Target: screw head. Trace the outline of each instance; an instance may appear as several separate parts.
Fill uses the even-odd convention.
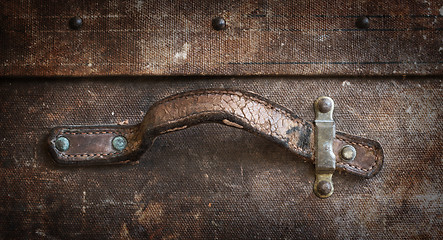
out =
[[[224,19],[220,17],[217,17],[212,20],[212,26],[214,30],[218,30],[217,31],[226,29],[226,23],[225,19]]]
[[[323,113],[325,113],[329,112],[332,108],[332,103],[330,99],[328,98],[323,98],[319,100],[317,104],[318,106],[319,111]]]
[[[347,145],[343,147],[340,154],[342,159],[346,161],[350,161],[354,160],[354,159],[356,155],[356,151],[354,147],[349,145]]]
[[[125,138],[121,136],[119,136],[115,137],[112,141],[112,144],[115,150],[116,149],[117,151],[121,151],[126,148],[127,144],[127,142],[126,138]]]
[[[317,192],[322,195],[328,195],[332,190],[332,186],[330,182],[326,181],[320,181],[317,186]]]
[[[360,29],[368,29],[369,27],[369,18],[364,16],[357,18],[356,23],[356,27]]]
[[[55,142],[55,145],[56,149],[62,152],[67,151],[69,148],[69,144],[70,146],[69,140],[65,137],[58,137]]]
[[[69,27],[74,30],[77,30],[82,26],[83,22],[81,18],[79,17],[72,17],[69,21]]]

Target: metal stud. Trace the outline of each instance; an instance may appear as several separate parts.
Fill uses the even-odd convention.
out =
[[[220,17],[217,17],[212,20],[212,26],[214,30],[218,30],[217,31],[226,29],[226,23],[225,19],[224,19]]]
[[[318,193],[322,195],[323,196],[328,195],[332,190],[332,186],[330,182],[326,181],[320,181],[318,184],[317,189]]]
[[[70,145],[69,140],[65,137],[60,137],[58,138],[57,138],[54,144],[55,144],[56,149],[62,152],[66,151],[68,150]]]
[[[340,153],[341,158],[345,161],[349,161],[347,162],[354,160],[354,159],[356,155],[356,151],[354,147],[349,145],[347,145],[343,147]]]
[[[82,26],[83,22],[81,18],[79,17],[74,17],[69,20],[69,27],[74,30],[77,30]]]
[[[115,150],[116,149],[117,151],[121,151],[126,148],[127,144],[127,142],[126,138],[125,138],[121,136],[119,136],[115,137],[112,141],[112,144]]]
[[[368,29],[369,27],[369,18],[365,16],[360,16],[362,17],[357,18],[356,23],[356,27],[360,29]]]
[[[328,98],[321,98],[318,102],[318,108],[320,112],[325,113],[326,113],[330,111],[332,107],[332,103],[330,99]]]

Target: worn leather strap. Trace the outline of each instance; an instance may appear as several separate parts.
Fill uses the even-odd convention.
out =
[[[90,165],[105,164],[135,161],[145,151],[150,147],[156,137],[163,134],[180,130],[202,123],[215,122],[246,130],[268,139],[287,148],[304,159],[314,162],[314,128],[312,122],[301,119],[289,110],[253,93],[235,90],[198,90],[174,95],[155,103],[149,110],[141,123],[133,126],[70,126],[53,128],[49,137],[50,150],[57,163],[67,165]],[[381,169],[383,161],[383,152],[379,143],[375,141],[353,136],[337,131],[333,146],[337,161],[337,169],[369,178],[373,176]],[[344,145],[352,145],[356,150],[356,156],[354,160],[348,163],[340,159],[340,151]],[[119,151],[113,147],[112,140],[118,136],[123,136],[127,141],[127,145],[123,150]],[[64,137],[69,140],[69,148],[63,152],[57,149],[55,142],[59,137]]]

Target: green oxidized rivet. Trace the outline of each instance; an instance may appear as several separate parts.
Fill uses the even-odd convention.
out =
[[[65,137],[60,137],[56,139],[55,144],[56,149],[57,149],[62,152],[67,151],[69,148],[69,140]]]
[[[127,144],[127,140],[123,137],[122,136],[118,136],[116,137],[112,140],[112,144],[113,146],[116,150],[121,151],[126,148]]]

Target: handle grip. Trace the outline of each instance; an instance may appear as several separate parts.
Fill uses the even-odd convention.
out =
[[[302,158],[314,162],[315,145],[314,140],[314,126],[312,122],[301,119],[289,110],[253,93],[235,90],[198,90],[174,95],[159,101],[150,107],[141,123],[133,126],[65,126],[52,129],[49,138],[50,150],[56,162],[63,165],[94,165],[118,163],[138,160],[139,156],[149,148],[157,136],[171,132],[185,129],[198,124],[214,122],[245,130],[266,138],[288,149]],[[336,136],[333,142],[333,151],[336,156],[338,169],[368,178],[374,176],[381,168],[383,161],[383,152],[379,142],[353,136],[336,131]],[[347,145],[353,146],[356,152],[355,157],[351,162],[340,159],[340,150]]]

